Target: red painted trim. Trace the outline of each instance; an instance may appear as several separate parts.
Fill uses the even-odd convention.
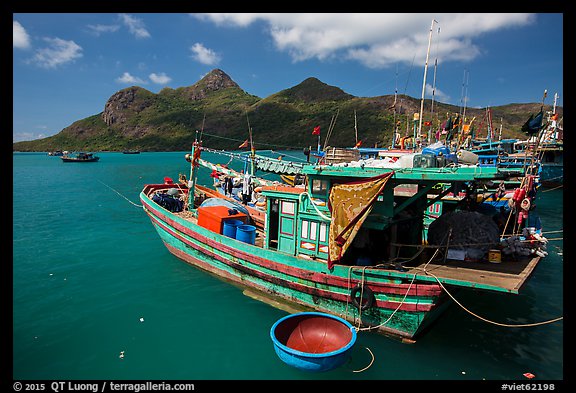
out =
[[[327,299],[339,301],[345,303],[351,301],[348,295],[341,294],[296,283],[292,281],[276,277],[233,262],[194,244],[190,244],[190,246],[202,253],[223,263],[237,270],[240,270],[252,277],[256,277],[268,282],[271,282],[279,286],[310,295]],[[203,269],[213,273],[244,285],[254,287],[264,292],[270,293],[267,288],[250,281],[241,279],[240,276],[231,274],[210,264],[200,260],[173,247],[166,243],[165,244],[171,253],[190,264],[201,267]],[[399,309],[400,311],[413,312],[427,312],[431,310],[434,305],[430,304],[410,303],[404,303]],[[376,300],[374,304],[377,308],[386,309],[396,309],[398,306],[398,302],[382,301]],[[273,295],[285,297],[278,292]],[[286,297],[286,299],[294,301],[292,297]],[[311,306],[311,304],[301,302],[306,305]]]
[[[201,243],[219,250],[237,258],[246,260],[255,265],[266,268],[275,270],[294,277],[308,280],[342,288],[351,288],[361,283],[361,279],[355,279],[351,277],[349,282],[347,278],[316,272],[289,266],[263,258],[255,254],[248,253],[231,247],[201,235],[178,223],[153,207],[145,203],[158,218],[158,222],[165,222],[177,230],[184,233]],[[441,287],[437,284],[413,284],[411,288],[409,283],[405,284],[374,282],[370,282],[366,280],[373,273],[366,269],[365,274],[365,283],[367,282],[375,293],[405,295],[407,290],[409,296],[426,296],[430,297],[439,296],[442,292]],[[182,242],[187,240],[179,237]]]
[[[350,301],[348,295],[333,292],[326,290],[311,287],[288,280],[273,276],[235,262],[233,258],[229,259],[221,256],[184,238],[155,217],[151,217],[152,221],[161,227],[171,235],[181,241],[200,252],[233,268],[241,271],[247,274],[275,284],[280,286],[311,295],[344,302]],[[405,303],[398,309],[404,311],[429,311],[433,306],[433,304],[427,303]],[[383,301],[377,299],[375,303],[378,308],[395,309],[398,307],[399,302]],[[203,263],[203,268],[221,275],[225,273],[227,277],[231,275],[216,267],[206,268],[207,264]],[[240,278],[235,276],[237,282]],[[246,283],[246,281],[241,282]]]

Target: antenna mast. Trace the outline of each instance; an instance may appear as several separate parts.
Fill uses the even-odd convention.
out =
[[[424,100],[425,95],[426,79],[428,65],[430,49],[431,42],[434,23],[438,23],[437,21],[433,19],[431,24],[429,38],[428,48],[426,58],[424,73],[422,92],[421,103],[419,117],[418,133],[417,135],[419,139],[421,136],[422,120]]]

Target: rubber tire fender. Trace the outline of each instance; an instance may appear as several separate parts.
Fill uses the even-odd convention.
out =
[[[364,311],[370,308],[373,304],[375,299],[373,291],[369,287],[365,285],[363,287],[358,283],[351,291],[350,295],[352,304],[361,311]],[[361,292],[363,304],[360,306],[360,296],[357,295]]]

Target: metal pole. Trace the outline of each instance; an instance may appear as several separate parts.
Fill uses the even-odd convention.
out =
[[[422,120],[424,100],[425,94],[426,80],[427,72],[429,57],[432,35],[434,23],[438,23],[437,21],[433,19],[431,24],[429,36],[429,40],[427,53],[426,58],[424,73],[422,92],[420,111],[420,116],[418,130],[418,137],[420,138],[421,136]]]

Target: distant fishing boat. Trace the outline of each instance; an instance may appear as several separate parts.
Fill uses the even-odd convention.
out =
[[[78,152],[77,153],[64,155],[59,158],[61,158],[63,162],[97,162],[100,158],[92,153]]]
[[[450,201],[444,198],[450,190],[456,194],[461,185],[503,180],[509,175],[497,167],[455,166],[451,168],[379,168],[348,165],[303,164],[300,172],[305,178],[305,188],[262,184],[261,192],[266,202],[263,227],[249,224],[250,215],[233,208],[205,205],[209,195],[198,196],[196,182],[201,152],[206,149],[196,140],[190,155],[190,180],[187,185],[168,182],[144,185],[140,195],[143,208],[167,249],[181,260],[242,286],[247,294],[270,304],[284,304],[295,310],[313,310],[339,316],[360,329],[374,330],[410,342],[416,340],[450,303],[449,292],[459,289],[510,294],[518,294],[545,254],[545,239],[526,226],[532,213],[529,208],[531,195],[523,187],[513,201],[518,206],[510,216],[515,234],[523,234],[532,241],[529,249],[516,237],[503,238],[492,217],[473,210],[474,203],[467,203],[467,196]],[[442,214],[425,228],[428,207],[442,203]],[[446,191],[437,184],[453,186]],[[179,201],[169,204],[168,198]]]
[[[138,150],[125,150],[124,149],[123,154],[140,154],[140,151]]]

